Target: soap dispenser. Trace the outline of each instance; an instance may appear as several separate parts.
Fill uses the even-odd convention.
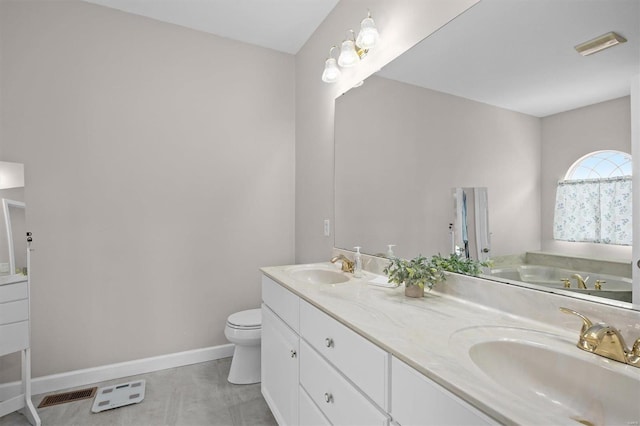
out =
[[[395,257],[395,255],[393,251],[393,247],[397,246],[394,244],[390,244],[389,243],[388,248],[386,255],[388,259],[391,259]]]
[[[354,277],[356,278],[360,278],[363,276],[362,267],[362,259],[360,251],[361,246],[357,246],[353,248],[357,250],[354,256]]]

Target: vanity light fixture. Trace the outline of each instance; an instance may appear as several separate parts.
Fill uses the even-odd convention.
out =
[[[341,72],[336,62],[336,59],[332,57],[332,51],[338,47],[336,46],[331,46],[329,53],[329,58],[325,62],[325,68],[322,75],[322,80],[327,83],[331,83],[335,82],[339,79]]]
[[[377,43],[379,38],[379,34],[374,21],[369,10],[367,17],[361,23],[361,27],[360,31],[356,40],[356,44],[362,48],[367,50],[373,48]]]
[[[341,48],[341,52],[338,59],[338,64],[342,67],[350,67],[354,66],[358,63],[362,56],[360,52],[364,53],[365,52],[361,49],[356,50],[356,45],[355,40],[351,39],[347,39],[342,42]],[[354,33],[353,30],[350,30],[353,38]]]
[[[340,75],[340,67],[346,68],[355,66],[377,43],[379,39],[379,35],[374,21],[369,12],[367,17],[362,20],[360,30],[356,39],[354,30],[349,30],[350,35],[341,44],[340,53],[337,62],[332,56],[333,49],[338,47],[334,46],[330,49],[329,57],[325,62],[325,68],[322,75],[322,80],[327,83],[333,83],[337,81]]]
[[[624,43],[627,41],[625,38],[614,32],[610,32],[605,34],[598,37],[575,46],[576,51],[583,56],[587,56],[598,52],[618,44]]]

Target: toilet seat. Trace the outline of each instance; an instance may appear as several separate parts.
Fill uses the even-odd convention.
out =
[[[227,322],[227,326],[234,329],[243,330],[255,330],[261,328],[261,309],[257,308],[259,309],[254,309],[242,311],[233,314],[228,317]]]

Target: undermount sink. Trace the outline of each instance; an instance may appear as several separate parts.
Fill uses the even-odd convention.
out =
[[[640,369],[582,351],[575,346],[576,341],[557,335],[532,330],[504,327],[473,327],[457,331],[450,339],[450,348],[458,355],[463,366],[487,378],[501,389],[521,399],[523,404],[532,404],[549,414],[589,425],[620,424],[637,424],[640,419]]]
[[[331,266],[325,266],[315,264],[317,265],[306,265],[296,266],[289,269],[288,272],[291,277],[297,280],[304,281],[314,284],[337,284],[346,282],[350,280],[350,278],[346,273],[336,270]]]

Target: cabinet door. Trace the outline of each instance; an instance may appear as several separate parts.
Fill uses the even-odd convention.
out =
[[[418,425],[456,426],[461,425],[484,425],[497,423],[480,411],[393,356],[391,368],[392,372],[391,409],[393,420],[403,426]]]
[[[263,303],[262,310],[261,374],[261,390],[266,401],[279,425],[298,425],[298,392],[299,370],[298,366],[299,340],[298,335],[294,332]]]

